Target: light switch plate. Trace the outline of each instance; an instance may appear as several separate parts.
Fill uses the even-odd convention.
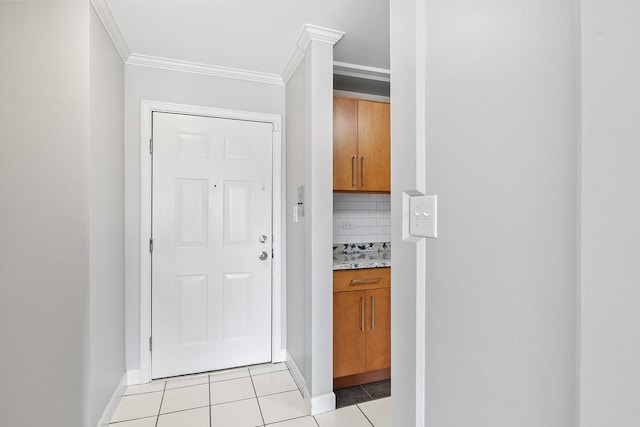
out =
[[[410,209],[409,216],[409,234],[413,236],[424,237],[437,238],[437,195],[425,195],[423,196],[414,196],[410,197],[409,204]]]

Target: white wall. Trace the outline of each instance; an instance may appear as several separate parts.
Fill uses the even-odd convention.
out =
[[[1,349],[0,425],[16,427],[39,426],[86,426],[88,422],[87,388],[88,370],[89,295],[89,126],[88,106],[89,92],[89,2],[61,1],[57,2],[0,2],[0,166],[0,280],[2,291],[0,299],[0,341]]]
[[[287,350],[294,360],[302,375],[306,378],[311,378],[310,365],[310,354],[307,349],[307,340],[311,337],[306,314],[308,297],[307,286],[305,282],[306,236],[305,226],[307,217],[300,217],[298,222],[293,222],[292,210],[297,204],[298,197],[297,192],[298,186],[305,186],[305,169],[306,145],[305,138],[307,111],[305,85],[305,65],[303,61],[286,85],[286,206],[285,210],[286,222],[286,276]]]
[[[338,35],[330,31],[318,38],[313,28],[306,27],[297,44],[304,56],[286,86],[287,110],[287,198],[285,211],[287,215],[287,323],[288,329],[287,346],[294,363],[304,378],[303,392],[311,407],[312,415],[335,409],[335,396],[333,392],[332,345],[333,341],[332,320],[332,159],[333,97],[332,93],[333,45],[329,39]],[[304,215],[297,224],[292,221],[292,211],[298,200],[297,191],[298,186],[304,186]]]
[[[391,49],[390,56],[393,82],[391,87],[391,239],[393,258],[391,297],[391,365],[392,422],[394,427],[405,426],[424,426],[424,320],[417,317],[424,309],[424,241],[408,240],[403,239],[403,204],[408,194],[425,193],[424,170],[424,99],[417,95],[424,92],[424,80],[420,66],[424,60],[424,38],[418,32],[416,16],[422,16],[415,8],[423,3],[404,0],[390,0]]]
[[[637,45],[640,35],[638,20],[640,3],[633,0],[586,0],[581,2],[582,28],[582,132],[581,209],[582,219],[581,246],[580,423],[581,427],[611,426],[628,427],[640,425],[640,254],[640,128],[637,121],[640,116],[640,55]]]
[[[125,371],[124,250],[124,64],[93,8],[90,17],[90,43],[89,62],[90,84],[89,89],[90,133],[89,152],[90,174],[90,247],[89,251],[90,273],[90,365],[91,425],[95,427]]]
[[[433,426],[569,426],[575,424],[576,392],[577,238],[578,78],[577,9],[573,0],[485,0],[477,2],[433,0],[425,2],[425,12],[415,10],[414,2],[398,0],[392,3],[392,116],[396,133],[404,120],[395,108],[401,105],[426,105],[426,111],[417,110],[416,140],[424,132],[426,153],[417,152],[415,146],[392,133],[392,157],[409,158],[411,154],[426,161],[400,168],[398,162],[392,164],[392,181],[405,182],[426,165],[425,192],[439,195],[439,239],[427,241],[425,249],[426,424]],[[394,50],[401,54],[421,39],[421,31],[426,31],[426,47],[416,53],[426,56],[426,77],[420,73],[420,65],[394,58]],[[408,68],[417,69],[418,81],[426,83],[424,91],[416,83],[417,100],[401,89],[416,84],[396,77]],[[404,267],[414,265],[396,256],[398,246],[393,239],[395,284],[405,279]],[[406,323],[411,311],[399,313],[395,292],[392,298],[392,322]],[[410,22],[415,16],[421,17],[416,33],[402,29],[400,22]],[[394,400],[394,417],[411,406]],[[392,205],[397,202],[397,185],[392,192]],[[401,231],[397,223],[392,230],[395,236]],[[408,283],[412,283],[412,272],[406,273]],[[396,374],[398,360],[392,358]],[[393,97],[397,89],[402,97]]]
[[[188,73],[136,66],[125,66],[125,258],[126,304],[126,344],[127,354],[126,363],[127,369],[139,369],[140,323],[140,228],[141,139],[140,100],[148,100],[265,113],[284,114],[284,86],[273,85]]]
[[[427,358],[427,420],[433,425],[464,426],[490,426],[503,425],[563,427],[575,424],[576,384],[577,247],[578,73],[577,12],[574,0],[486,0],[471,4],[455,0],[427,2],[426,171],[427,192],[439,195],[439,240],[426,242]]]
[[[310,328],[309,343],[311,370],[311,377],[306,379],[312,399],[312,415],[335,408],[335,396],[333,391],[333,334],[332,251],[332,225],[333,211],[332,207],[333,179],[332,154],[333,138],[333,43],[312,39],[307,48],[305,56],[306,105],[305,194],[305,229],[306,235],[305,280],[308,298],[306,307]]]

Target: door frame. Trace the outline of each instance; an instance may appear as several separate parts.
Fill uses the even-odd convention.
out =
[[[251,112],[171,103],[147,100],[141,100],[141,187],[140,192],[141,214],[140,259],[140,384],[151,382],[151,359],[150,342],[152,321],[151,314],[151,254],[149,250],[151,234],[152,200],[152,166],[150,150],[150,143],[152,132],[152,112],[160,112],[201,116],[266,123],[271,123],[273,128],[272,139],[272,167],[273,171],[272,210],[273,255],[271,284],[272,296],[271,306],[272,314],[272,362],[283,362],[286,358],[286,352],[282,345],[283,341],[283,298],[285,294],[283,276],[285,255],[285,244],[284,239],[286,222],[283,216],[283,201],[285,172],[282,157],[283,144],[282,137],[281,115]]]

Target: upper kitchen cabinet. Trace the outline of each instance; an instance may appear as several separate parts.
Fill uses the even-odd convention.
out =
[[[334,97],[333,163],[333,185],[334,191],[385,193],[390,192],[390,108],[388,103],[341,97]]]

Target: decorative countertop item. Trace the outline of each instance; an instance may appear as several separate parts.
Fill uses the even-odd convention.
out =
[[[389,242],[377,242],[373,243],[333,244],[333,270],[360,269],[366,268],[387,267],[391,267],[391,246]]]

